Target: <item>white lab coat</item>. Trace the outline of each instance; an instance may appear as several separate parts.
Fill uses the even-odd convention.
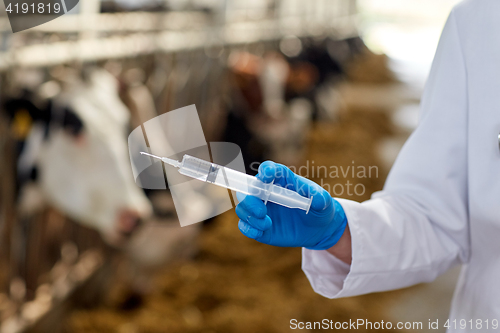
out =
[[[452,305],[450,319],[467,319],[500,320],[500,153],[497,139],[500,129],[500,0],[470,0],[457,5],[452,11],[444,28],[422,99],[420,124],[403,148],[390,173],[383,191],[376,193],[371,200],[361,203],[345,200],[339,200],[346,212],[352,238],[352,265],[346,265],[325,251],[303,250],[303,269],[316,292],[330,298],[343,297],[400,288],[423,282],[431,281],[454,265],[464,263]],[[486,330],[467,329],[461,331],[459,327],[448,332],[482,332]]]

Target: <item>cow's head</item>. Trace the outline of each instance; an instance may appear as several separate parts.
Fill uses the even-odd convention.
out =
[[[129,125],[129,112],[119,98],[116,79],[103,70],[96,70],[89,75],[86,82],[76,84],[53,99],[47,111],[51,116],[45,115],[38,123],[44,126],[32,126],[32,132],[41,128],[44,133],[36,151],[37,181],[46,201],[78,222],[98,230],[109,243],[118,245],[127,238],[140,223],[141,219],[147,218],[151,211],[150,203],[140,188],[135,184],[130,167],[126,138]],[[25,145],[27,150],[31,140],[35,140],[36,135],[29,135]]]

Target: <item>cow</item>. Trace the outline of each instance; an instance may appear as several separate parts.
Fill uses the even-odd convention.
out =
[[[21,214],[25,214],[35,206],[25,201],[36,197],[35,192],[39,193],[38,200],[47,203],[63,212],[73,220],[99,231],[105,241],[114,246],[120,246],[140,224],[141,220],[149,218],[152,211],[151,204],[141,189],[137,187],[131,174],[126,137],[129,126],[130,113],[118,96],[117,80],[104,70],[94,70],[83,83],[71,77],[65,77],[64,89],[58,95],[46,102],[43,108],[37,107],[28,96],[10,100],[5,103],[5,111],[15,122],[24,111],[31,117],[33,123],[29,132],[21,146],[18,162],[18,183]]]
[[[52,80],[41,85],[38,90],[30,92],[26,91],[4,103],[4,112],[10,120],[12,133],[23,134],[16,136],[17,156],[17,204],[20,221],[29,219],[47,207],[52,207],[72,220],[98,232],[109,246],[120,250],[118,255],[128,268],[123,276],[131,294],[140,296],[150,291],[149,277],[158,269],[184,253],[188,256],[192,254],[200,226],[181,228],[174,213],[168,213],[164,216],[154,216],[152,203],[143,190],[135,182],[131,169],[127,139],[131,126],[131,113],[120,98],[118,80],[103,68],[86,71],[84,80],[70,72],[57,76],[58,82]],[[168,191],[155,191],[151,199],[168,210],[174,211]]]

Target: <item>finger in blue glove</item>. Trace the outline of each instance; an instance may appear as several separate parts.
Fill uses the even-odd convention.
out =
[[[336,244],[342,235],[347,225],[347,219],[342,207],[337,200],[333,199],[327,191],[317,184],[303,177],[297,175],[285,166],[269,161],[261,164],[257,178],[266,183],[274,183],[295,191],[304,196],[313,198],[310,210],[308,214],[301,210],[288,208],[269,202],[265,206],[262,200],[252,196],[246,196],[238,193],[237,197],[240,202],[235,209],[240,220],[238,225],[241,232],[248,237],[263,243],[278,246],[301,247],[318,250],[327,249]]]

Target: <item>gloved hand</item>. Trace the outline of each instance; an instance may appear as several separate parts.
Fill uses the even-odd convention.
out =
[[[303,247],[315,250],[325,250],[336,244],[344,232],[347,224],[347,219],[342,207],[327,191],[317,184],[303,177],[296,175],[288,167],[270,161],[266,161],[260,165],[257,178],[266,183],[271,183],[274,179],[274,183],[295,191],[304,196],[313,198],[308,214],[302,210],[289,208],[269,202],[265,205],[261,199],[248,195],[236,194],[240,202],[236,208],[236,213],[240,219],[238,226],[241,232],[248,237],[269,245],[285,247]]]

